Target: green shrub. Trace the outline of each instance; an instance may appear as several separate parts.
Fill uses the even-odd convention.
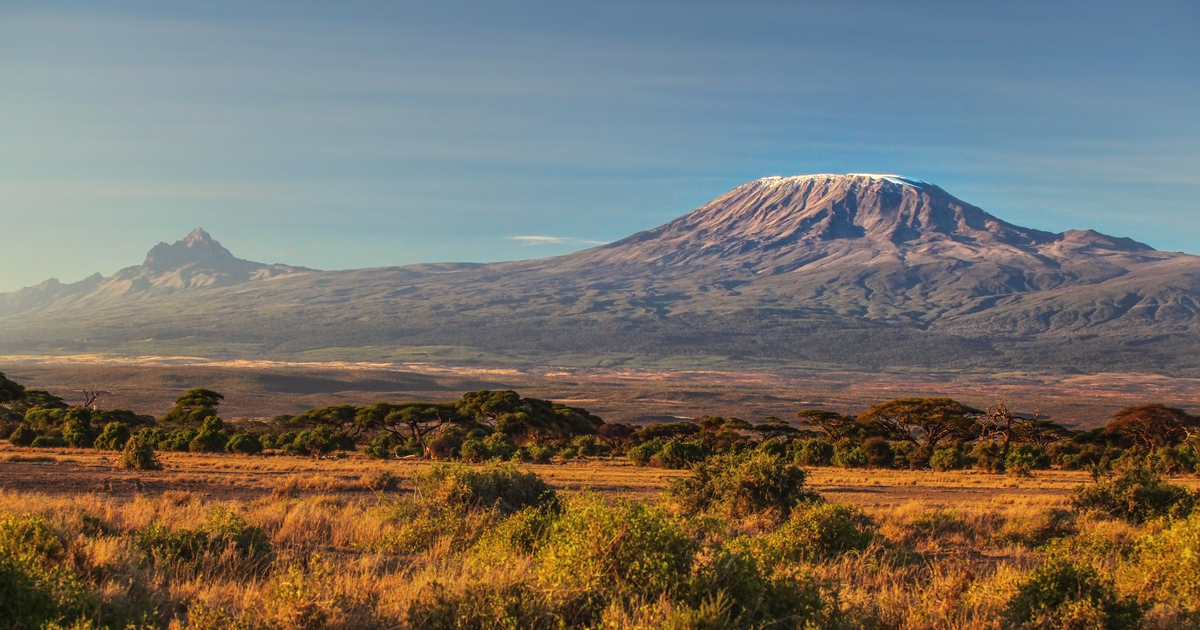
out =
[[[460,456],[463,461],[474,463],[481,463],[489,459],[491,455],[490,450],[486,444],[482,439],[475,438],[467,441],[463,444],[460,450]]]
[[[496,509],[502,514],[511,514],[528,506],[552,505],[557,502],[557,497],[552,488],[533,473],[522,473],[514,463],[491,463],[478,470],[461,464],[435,465],[413,477],[419,499],[426,503],[460,510],[479,509]]]
[[[1059,559],[1051,559],[1034,571],[1028,580],[1020,585],[1017,592],[1008,602],[1002,614],[1005,627],[1023,630],[1067,628],[1121,630],[1136,628],[1143,614],[1142,609],[1134,598],[1119,598],[1111,581],[1101,578],[1093,567]]]
[[[518,449],[510,436],[504,433],[499,432],[495,432],[485,438],[484,443],[489,448],[490,457],[503,460],[507,460],[511,459]]]
[[[156,456],[151,442],[142,440],[139,436],[135,436],[126,442],[118,461],[118,465],[122,468],[137,470],[161,470],[162,466]]]
[[[1011,447],[1004,461],[1004,469],[1007,474],[1017,476],[1026,476],[1033,470],[1046,469],[1050,467],[1051,461],[1044,448],[1029,444],[1019,444]]]
[[[649,464],[651,460],[662,448],[664,444],[663,440],[659,438],[655,438],[627,449],[626,457],[639,466],[645,466]]]
[[[930,459],[930,467],[939,472],[943,472],[951,470],[958,470],[964,468],[967,462],[963,454],[956,448],[936,449]]]
[[[881,437],[871,437],[864,441],[861,446],[862,452],[866,455],[867,461],[867,465],[874,468],[891,468],[894,462],[894,453],[888,441]]]
[[[693,467],[690,475],[671,484],[664,495],[684,512],[694,514],[709,512],[735,519],[753,515],[769,514],[781,519],[787,518],[793,508],[802,501],[820,498],[804,489],[805,473],[781,456],[757,452],[749,454],[731,453],[715,456]]]
[[[258,439],[254,436],[248,433],[239,433],[230,437],[224,448],[226,452],[247,455],[254,455],[262,452],[263,448]]]
[[[680,440],[670,440],[663,445],[659,452],[652,456],[649,463],[655,467],[671,469],[683,469],[702,461],[711,455],[711,451],[702,444]]]
[[[53,436],[37,436],[30,445],[32,448],[62,448],[68,446],[68,443],[64,438]]]
[[[696,545],[664,511],[646,504],[620,501],[609,507],[601,496],[586,495],[572,500],[564,512],[552,525],[544,543],[537,553],[538,578],[547,588],[572,594],[579,598],[583,609],[596,610],[612,598],[656,597],[660,593],[679,595],[689,577]]]
[[[1200,513],[1193,513],[1188,519],[1176,521],[1163,531],[1146,535],[1138,542],[1134,560],[1144,591],[1155,602],[1181,608],[1194,616],[1200,613]]]
[[[30,446],[39,436],[39,434],[22,422],[9,436],[9,442],[15,446]]]
[[[82,414],[76,414],[71,417],[69,417],[63,427],[63,437],[70,446],[76,448],[89,448],[93,446],[95,438],[94,431],[89,421],[89,417]]]
[[[134,545],[148,562],[168,562],[186,566],[197,566],[206,554],[219,554],[228,550],[254,568],[264,568],[271,558],[272,552],[268,536],[262,528],[251,525],[228,509],[215,507],[209,513],[198,529],[181,528],[172,530],[157,522],[137,531],[134,538]]]
[[[179,429],[172,432],[163,440],[157,444],[157,449],[161,451],[178,452],[188,452],[190,444],[198,434],[197,430],[189,429]]]
[[[824,466],[829,465],[834,453],[833,445],[826,441],[817,439],[813,439],[805,441],[801,444],[795,455],[795,462],[802,466]]]
[[[1193,511],[1197,503],[1197,495],[1183,487],[1168,483],[1156,471],[1144,466],[1132,466],[1114,478],[1076,488],[1071,503],[1076,509],[1097,511],[1112,517],[1139,523],[1165,516],[1176,517],[1185,517]]]
[[[830,617],[837,612],[831,605],[835,602],[824,600],[819,583],[794,571],[772,573],[769,569],[764,571],[754,559],[743,553],[719,549],[715,553],[701,557],[688,586],[686,599],[679,604],[663,624],[664,628],[686,629],[815,628],[833,627]]]
[[[60,565],[68,556],[66,538],[41,515],[31,514],[0,514],[0,618],[7,628],[41,628],[51,621],[69,622],[80,617],[91,605],[91,594],[78,576]]]
[[[556,453],[554,449],[546,445],[531,444],[521,447],[518,452],[522,460],[542,464],[549,463]]]
[[[549,630],[566,627],[561,623],[561,615],[551,607],[545,605],[541,598],[525,582],[518,581],[509,583],[467,583],[452,591],[442,584],[435,582],[425,586],[413,600],[406,611],[407,627],[435,630],[489,630],[496,629]]]
[[[875,536],[873,523],[853,506],[812,501],[801,504],[793,509],[790,517],[771,533],[757,536],[742,536],[731,543],[730,548],[750,555],[766,570],[794,565],[804,562],[813,562],[835,556],[843,552],[864,549],[871,543]]]
[[[845,468],[860,468],[865,467],[869,464],[869,459],[865,451],[861,447],[855,446],[853,447],[836,449],[831,461],[834,466]]]
[[[970,456],[974,461],[973,467],[978,470],[994,473],[1004,472],[1004,458],[1002,445],[992,440],[985,440],[978,443],[970,452]]]
[[[94,441],[94,447],[98,450],[120,451],[131,436],[129,428],[125,423],[119,422],[111,422],[106,425],[101,433]]]
[[[223,451],[230,438],[225,431],[223,422],[218,416],[208,416],[203,420],[200,430],[188,445],[188,450],[195,453],[218,453]]]

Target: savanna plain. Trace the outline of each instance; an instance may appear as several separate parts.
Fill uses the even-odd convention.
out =
[[[1098,393],[1030,384],[1026,396],[1052,400],[1049,418],[1007,410],[1023,377],[960,404],[976,376],[849,386],[857,377],[829,376],[825,386],[712,378],[649,383],[630,375],[433,373],[385,376],[375,372],[123,367],[48,367],[31,364],[12,367],[6,418],[7,441],[0,448],[0,626],[12,628],[898,628],[1200,628],[1200,465],[1185,386],[1157,406],[1126,383]],[[152,413],[99,412],[66,402],[76,384],[96,382],[106,370],[137,386],[109,386],[125,405]],[[271,394],[281,398],[281,415],[237,418],[231,411],[265,410]],[[1066,422],[1074,407],[1086,418]]]

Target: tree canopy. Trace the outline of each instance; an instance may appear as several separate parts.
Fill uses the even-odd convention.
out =
[[[224,398],[222,394],[206,388],[194,388],[177,398],[172,409],[158,420],[162,423],[200,423],[209,416],[215,417],[219,415],[216,409]]]
[[[859,416],[859,422],[879,428],[888,438],[923,444],[931,449],[944,439],[955,437],[965,437],[969,435],[974,424],[974,419],[983,412],[948,398],[902,398],[875,405]]]
[[[1152,450],[1181,443],[1189,437],[1189,431],[1200,429],[1200,417],[1189,414],[1182,409],[1155,403],[1124,408],[1114,414],[1113,420],[1109,422],[1105,429],[1106,433],[1123,435],[1139,446]]]
[[[26,395],[24,386],[21,385],[7,378],[4,373],[0,373],[0,404],[6,404],[23,399]]]

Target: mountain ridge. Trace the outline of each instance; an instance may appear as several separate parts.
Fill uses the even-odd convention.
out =
[[[814,364],[876,369],[937,365],[959,369],[1005,369],[1037,363],[1048,369],[1111,369],[1123,366],[1174,374],[1200,374],[1200,256],[1159,251],[1131,239],[1081,229],[1056,233],[1010,224],[928,182],[892,175],[854,174],[763,178],[747,183],[670,222],[605,245],[553,258],[482,264],[435,264],[324,272],[238,260],[200,229],[176,245],[157,245],[144,262],[63,297],[29,301],[23,315],[2,308],[14,294],[0,295],[0,351],[41,348],[142,348],[179,339],[228,352],[278,356],[317,351],[360,355],[367,348],[456,347],[470,353],[532,361],[584,361],[589,353],[637,363],[684,355],[785,365]],[[182,264],[180,268],[155,268],[166,259]]]

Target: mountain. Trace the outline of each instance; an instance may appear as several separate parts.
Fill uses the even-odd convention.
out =
[[[35,286],[0,295],[0,317],[30,311],[95,308],[103,305],[170,295],[180,292],[204,288],[228,287],[243,283],[314,271],[306,268],[278,264],[268,265],[237,258],[201,228],[196,228],[182,240],[169,244],[162,242],[151,249],[141,265],[126,268],[107,278],[97,273],[76,283],[64,284],[53,278]]]
[[[689,366],[765,366],[1063,371],[1126,370],[1200,376],[1200,257],[1157,251],[1148,245],[1087,230],[1053,233],[1007,223],[927,182],[890,175],[850,174],[766,178],[745,184],[672,222],[609,244],[560,257],[490,264],[444,264],[322,272],[282,266],[220,274],[198,271],[236,259],[199,230],[194,245],[158,245],[143,264],[106,279],[88,278],[75,292],[56,297],[55,287],[34,287],[0,297],[0,352],[132,351],[184,349],[224,356],[403,358],[423,357],[550,364],[627,364]]]

